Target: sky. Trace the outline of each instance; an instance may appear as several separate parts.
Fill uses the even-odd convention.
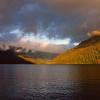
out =
[[[100,0],[52,0],[0,0],[0,43],[4,43],[17,46],[21,46],[30,49],[51,52],[61,52],[77,45],[82,41],[86,39],[90,36],[90,33],[93,33],[100,29]]]

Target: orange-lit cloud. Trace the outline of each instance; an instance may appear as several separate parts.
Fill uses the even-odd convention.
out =
[[[90,36],[100,36],[100,30],[95,30],[97,31],[93,31],[87,34]]]

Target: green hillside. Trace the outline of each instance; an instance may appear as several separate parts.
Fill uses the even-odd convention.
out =
[[[67,51],[66,51],[55,58],[53,59],[51,63],[54,64],[97,64],[99,63],[100,65],[100,36],[95,36],[93,37],[92,37],[89,39],[82,42],[76,47]]]

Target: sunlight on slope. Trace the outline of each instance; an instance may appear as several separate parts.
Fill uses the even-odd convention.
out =
[[[95,45],[83,48],[74,49],[68,50],[70,51],[65,52],[54,59],[51,63],[54,64],[97,64],[98,63],[98,59],[100,59],[100,43],[96,43]]]
[[[34,64],[47,64],[48,60],[46,59],[36,58],[36,59],[29,57],[25,55],[18,55],[18,56],[26,61],[27,61]]]

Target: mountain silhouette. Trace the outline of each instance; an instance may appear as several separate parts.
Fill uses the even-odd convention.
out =
[[[9,49],[10,50],[2,51],[4,50],[0,50],[0,64],[30,64],[30,62],[24,60],[18,57],[16,53],[13,51]]]

